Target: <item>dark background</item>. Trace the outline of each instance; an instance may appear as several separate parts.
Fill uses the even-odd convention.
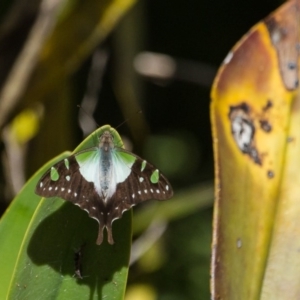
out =
[[[122,20],[105,41],[97,49],[105,52],[108,57],[97,95],[96,107],[91,116],[100,125],[109,124],[116,127],[128,118],[130,119],[117,130],[132,143],[133,151],[153,162],[163,170],[172,184],[176,193],[183,193],[182,202],[189,198],[189,189],[200,184],[212,185],[213,175],[213,164],[212,143],[209,114],[210,93],[212,77],[230,50],[250,28],[278,7],[280,1],[248,1],[226,0],[221,1],[171,0],[149,0],[138,2]],[[162,238],[136,263],[132,266],[129,277],[128,291],[138,286],[150,288],[159,300],[190,299],[209,299],[209,270],[212,212],[212,200],[211,206],[177,218],[169,222],[168,227]],[[38,137],[30,141],[25,170],[28,178],[43,163],[63,150],[73,149],[83,138],[82,132],[78,124],[78,105],[89,90],[87,78],[91,68],[92,55],[80,67],[72,76],[73,97],[70,122],[74,130],[69,133],[71,140],[66,149],[64,145],[55,148],[52,152],[48,149],[41,160],[32,161],[32,154],[37,152]],[[174,77],[162,80],[142,76],[135,71],[133,63],[137,55],[144,51],[148,51],[168,55],[176,62],[177,70]],[[18,27],[0,42],[0,51],[5,59],[0,60],[0,81],[5,79],[10,66],[18,52],[35,17],[34,12],[25,14]],[[1,177],[2,193],[1,207],[3,212],[12,194],[7,191],[7,180],[3,171]],[[126,98],[126,94],[120,87],[123,83],[134,90],[135,106]],[[0,4],[0,17],[6,14],[12,2],[4,1]],[[59,112],[56,118],[65,118]],[[141,108],[142,114],[135,113]],[[2,143],[2,151],[6,148]]]

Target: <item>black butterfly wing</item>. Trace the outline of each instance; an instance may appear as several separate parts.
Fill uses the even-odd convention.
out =
[[[61,161],[60,161],[53,166],[45,173],[36,186],[35,193],[43,197],[58,197],[71,202],[87,212],[91,218],[93,218],[99,222],[99,230],[97,242],[100,245],[103,239],[103,229],[106,224],[106,209],[103,200],[96,191],[93,183],[88,181],[81,175],[78,163],[74,155],[73,155]],[[113,243],[112,236],[108,242]]]
[[[122,149],[118,149],[118,151],[129,154],[135,157],[135,161],[131,167],[131,172],[125,181],[117,184],[116,192],[113,195],[108,201],[106,206],[107,208],[107,224],[111,224],[114,220],[119,218],[122,216],[123,212],[129,209],[133,206],[141,202],[152,199],[159,200],[167,200],[173,196],[173,190],[168,180],[159,170],[149,163],[135,155]]]

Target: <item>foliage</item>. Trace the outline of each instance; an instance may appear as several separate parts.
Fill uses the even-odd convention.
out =
[[[213,299],[295,299],[299,297],[298,279],[299,275],[299,241],[297,237],[299,232],[299,166],[299,113],[297,108],[299,104],[299,52],[296,48],[300,40],[300,1],[293,0],[288,2],[264,20],[251,29],[227,56],[216,78],[212,91],[211,115],[212,119],[215,151],[216,185],[221,187],[216,194],[214,221],[212,269],[212,287]]]
[[[118,278],[111,279],[110,268],[121,271],[113,253],[107,260],[100,259],[108,275],[96,285],[89,276],[81,280],[74,278],[74,255],[82,248],[83,262],[94,275],[99,271],[92,268],[91,263],[116,248],[84,247],[84,237],[93,239],[98,224],[78,209],[59,200],[49,201],[41,200],[31,192],[40,174],[35,172],[47,161],[63,151],[74,148],[84,137],[95,129],[92,117],[101,125],[107,123],[115,127],[125,121],[118,129],[127,148],[157,165],[168,177],[175,190],[174,199],[163,203],[150,202],[133,210],[133,242],[126,300],[141,299],[209,299],[209,273],[211,222],[213,195],[213,159],[209,109],[209,90],[218,65],[232,44],[252,25],[276,7],[279,1],[265,1],[239,2],[228,0],[218,2],[178,1],[89,0],[31,1],[15,1],[1,1],[0,8],[0,121],[1,134],[0,211],[4,211],[11,199],[17,195],[2,218],[0,225],[0,257],[1,271],[0,298],[10,290],[11,299],[35,290],[25,282],[31,276],[37,276],[31,283],[43,282],[41,289],[48,289],[49,299],[70,299],[63,292],[79,288],[81,298],[109,296],[118,291],[121,298],[125,284],[126,266]],[[226,107],[221,118],[227,133],[224,138],[233,148],[222,148],[216,157],[219,165],[246,164],[245,154],[234,148],[228,120],[228,107],[232,93],[226,93]],[[258,233],[251,229],[273,218],[268,210],[264,215],[259,203],[250,213],[260,220],[251,227],[236,222],[246,221],[245,214],[233,216],[234,208],[229,204],[226,208],[232,224],[222,219],[224,231],[228,224],[247,230],[251,238],[271,236],[267,231]],[[256,94],[255,86],[242,87],[243,76],[239,76],[231,69],[227,84],[241,89],[246,100],[259,98],[254,110],[261,113],[266,94]],[[236,177],[238,182],[251,178],[255,181],[257,165],[248,173],[242,168],[239,173],[218,169],[217,176],[224,173],[224,180],[217,185],[217,190],[231,188]],[[121,221],[116,221],[114,226],[126,231],[125,241],[117,245],[116,257],[121,257],[122,246],[127,252],[130,215],[126,214]],[[77,231],[86,228],[79,238],[69,238],[64,246],[60,238],[54,239],[56,232],[65,227]],[[230,279],[234,281],[247,277],[244,283],[257,280],[257,276],[237,273],[239,263],[233,263]],[[214,85],[212,113],[218,111],[216,103],[222,96],[217,86],[225,67],[221,67]],[[284,101],[289,101],[290,94],[283,88],[278,95],[278,86],[282,87],[279,75],[275,78],[272,98],[283,96]],[[274,167],[283,164],[275,159],[268,169],[264,164],[264,170],[275,176],[267,182],[275,186],[280,179]],[[254,244],[247,245],[243,236],[228,247],[239,253],[236,244],[255,253]],[[49,221],[48,237],[41,236],[39,218]],[[240,65],[253,79],[254,64],[248,67],[248,56]],[[250,201],[252,188],[249,182],[244,190],[242,184],[239,192]],[[261,24],[256,28],[265,43],[268,35]],[[31,244],[30,233],[46,242]],[[276,63],[276,54],[267,47],[267,56],[271,53],[271,63]],[[265,278],[273,279],[271,263]],[[285,202],[275,202],[272,213]],[[55,224],[57,219],[66,213],[71,215]],[[284,216],[284,210],[279,209],[276,219]],[[279,244],[281,240],[274,234],[272,242]],[[250,288],[240,284],[236,291]],[[58,223],[63,225],[50,234],[50,228],[58,228]],[[256,126],[262,115],[254,117]],[[52,250],[54,245],[60,245],[58,252]],[[216,135],[214,123],[214,141],[222,136]],[[238,209],[248,212],[248,201],[245,207]],[[284,245],[292,240],[287,234]],[[250,268],[262,271],[254,263]],[[273,126],[272,136],[280,127]],[[297,277],[290,271],[289,275],[296,281]],[[46,286],[56,285],[51,292]],[[245,50],[241,41],[237,48]],[[274,151],[280,149],[274,141]],[[41,285],[36,285],[35,293],[39,291]],[[219,211],[217,202],[215,218]],[[286,184],[286,190],[291,190],[290,185]],[[49,283],[41,275],[49,277]],[[291,146],[296,140],[289,139]]]

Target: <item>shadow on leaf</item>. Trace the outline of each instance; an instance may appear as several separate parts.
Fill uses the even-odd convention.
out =
[[[129,259],[131,230],[130,221],[130,212],[125,213],[122,220],[115,222],[114,227],[115,244],[111,246],[106,242],[106,235],[104,241],[101,246],[96,245],[96,241],[98,229],[98,223],[77,207],[69,203],[64,203],[61,207],[44,218],[37,215],[34,222],[36,222],[27,250],[29,256],[34,264],[39,266],[48,265],[57,272],[50,276],[57,277],[58,290],[64,286],[64,280],[73,280],[79,289],[83,286],[88,286],[90,290],[90,299],[95,299],[103,297],[109,290],[107,285],[113,286],[113,290],[117,290],[119,280],[121,291],[125,288],[124,281],[126,285],[128,261]],[[51,210],[55,201],[62,201],[57,199],[52,200],[46,199],[43,205],[43,210],[47,209]],[[76,278],[75,273],[80,263],[82,279]],[[40,277],[49,276],[46,272],[38,274],[39,280],[47,280]],[[80,261],[75,261],[75,255],[80,249]]]

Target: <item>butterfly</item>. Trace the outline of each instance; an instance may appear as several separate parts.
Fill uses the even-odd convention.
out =
[[[90,217],[98,221],[99,225],[99,229],[96,244],[100,245],[103,240],[103,229],[106,228],[108,243],[114,244],[112,229],[112,224],[114,220],[121,218],[122,214],[133,206],[139,203],[150,199],[163,200],[167,200],[173,196],[173,190],[167,178],[156,168],[145,160],[117,145],[114,139],[119,136],[115,129],[107,125],[100,128],[102,133],[99,136],[98,146],[91,147],[78,152],[60,161],[51,167],[41,178],[36,186],[35,193],[43,197],[58,197],[71,202],[87,212]]]

